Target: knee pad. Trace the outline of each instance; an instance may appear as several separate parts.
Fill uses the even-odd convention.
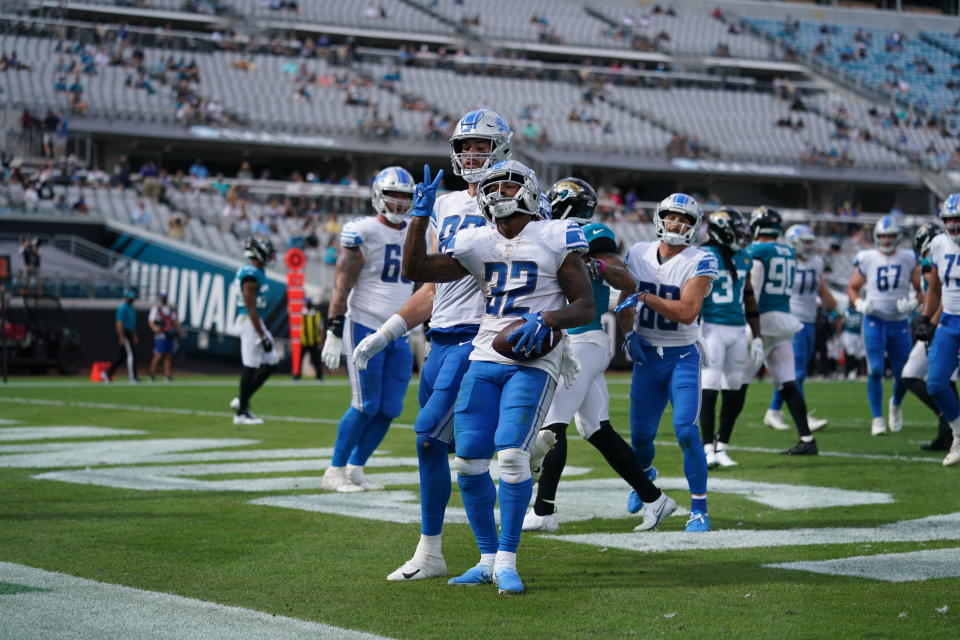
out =
[[[515,484],[531,479],[530,462],[530,457],[529,453],[517,448],[510,448],[498,452],[498,460],[501,480],[508,483]]]
[[[676,436],[681,449],[688,451],[692,451],[698,449],[701,445],[699,430],[696,425],[684,425],[676,428]]]
[[[462,476],[475,475],[480,475],[486,473],[489,469],[490,463],[490,459],[467,459],[456,456],[452,465],[457,474]]]

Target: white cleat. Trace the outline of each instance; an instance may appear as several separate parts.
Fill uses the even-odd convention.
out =
[[[718,463],[716,454],[715,445],[711,443],[708,443],[703,446],[707,464],[708,468],[712,468],[716,467]]]
[[[234,397],[230,402],[229,405],[232,410],[237,411],[239,410],[240,406],[240,401],[238,397]]]
[[[522,531],[529,531],[558,532],[559,526],[555,513],[541,516],[536,514],[533,509],[529,509],[525,515],[522,527]]]
[[[445,576],[447,573],[447,568],[443,557],[419,557],[415,555],[414,557],[399,568],[387,576],[387,581],[405,581],[418,580]]]
[[[765,414],[762,423],[776,430],[781,431],[791,430],[791,428],[784,420],[782,412],[778,410],[768,409]]]
[[[887,431],[887,427],[886,423],[882,417],[872,418],[871,431],[871,436],[878,436],[885,435]]]
[[[111,380],[110,377],[106,371],[101,370],[100,373],[100,378],[103,383],[107,384],[111,384]]]
[[[533,445],[530,449],[530,458],[529,462],[531,471],[532,478],[534,483],[538,482],[542,473],[542,464],[544,459],[549,452],[556,444],[556,435],[553,431],[547,430],[540,430]]]
[[[811,432],[819,431],[825,428],[828,423],[828,419],[817,418],[811,414],[807,415],[808,426]]]
[[[943,461],[943,466],[953,466],[960,462],[960,434],[954,432],[952,445]]]
[[[721,443],[717,445],[717,449],[715,455],[716,463],[719,467],[726,468],[738,466],[738,463],[730,458],[725,444]]]
[[[888,428],[891,433],[896,433],[901,431],[903,427],[903,417],[902,406],[894,404],[894,399],[890,398],[888,405]]]
[[[360,486],[364,490],[368,491],[381,490],[385,488],[382,484],[375,482],[365,475],[363,466],[348,464],[346,467],[346,477],[352,484]]]
[[[646,531],[654,529],[665,519],[677,510],[677,503],[671,498],[665,494],[661,494],[660,498],[652,503],[645,503],[642,510],[643,516],[643,522],[634,529],[636,531]]]
[[[260,425],[264,423],[264,421],[248,411],[246,412],[236,414],[233,418],[233,425]]]
[[[321,489],[345,493],[352,493],[365,491],[362,486],[354,484],[347,476],[345,467],[339,467],[329,466],[325,472],[321,484]]]

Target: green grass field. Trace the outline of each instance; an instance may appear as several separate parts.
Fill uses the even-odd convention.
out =
[[[79,380],[23,379],[0,389],[0,456],[0,561],[107,583],[170,594],[396,638],[595,638],[599,637],[902,638],[960,637],[960,578],[919,576],[904,582],[766,567],[771,564],[943,550],[927,563],[948,576],[960,576],[958,519],[876,529],[894,523],[960,512],[960,469],[941,467],[942,453],[923,453],[918,446],[935,435],[933,417],[913,398],[906,399],[904,431],[881,438],[871,437],[863,383],[808,383],[808,401],[831,425],[817,437],[823,456],[793,459],[773,453],[794,443],[795,434],[770,430],[759,423],[772,387],[754,384],[733,440],[737,468],[713,472],[710,500],[714,534],[681,534],[685,518],[673,517],[656,533],[632,533],[639,519],[625,512],[626,486],[598,490],[608,504],[574,489],[614,475],[595,450],[579,438],[570,442],[568,464],[584,472],[560,483],[559,513],[603,508],[602,517],[562,523],[560,536],[581,535],[580,542],[525,532],[517,563],[528,592],[519,598],[498,596],[494,587],[454,588],[441,579],[389,584],[384,578],[411,555],[420,533],[417,523],[392,521],[388,506],[366,512],[370,517],[250,503],[279,496],[313,499],[327,459],[321,454],[258,451],[332,447],[337,421],[350,399],[343,379],[321,384],[269,384],[255,397],[254,410],[271,418],[263,427],[234,427],[226,405],[234,393],[232,378],[207,378],[164,384],[96,386]],[[396,475],[387,492],[418,490],[411,476],[416,392],[412,384],[404,412],[380,448],[384,457],[409,459],[367,470]],[[5,611],[35,590],[0,573],[0,637],[73,638],[69,619],[49,612],[47,627],[33,634],[4,625]],[[475,564],[477,551],[467,524],[453,523],[445,527],[444,552],[451,576]],[[13,429],[75,425],[141,431],[145,433],[18,440]],[[667,412],[658,439],[657,466],[666,480],[683,475]],[[758,500],[748,482],[806,486],[802,491],[771,487],[773,498],[799,492],[806,507],[785,510]],[[611,378],[611,420],[624,433],[628,428],[627,379]],[[203,439],[202,447],[188,444],[148,461],[156,440]],[[194,484],[182,489],[149,487],[153,476]],[[684,541],[701,535],[717,540],[716,549],[688,548]],[[349,511],[349,505],[322,501],[354,498],[333,495],[316,503]],[[689,493],[672,487],[667,492],[689,508]],[[106,616],[103,637],[124,637]],[[142,450],[104,445],[143,440]],[[894,566],[922,570],[924,563],[908,559]],[[657,551],[623,549],[637,539]],[[836,495],[861,497],[831,507]],[[462,506],[455,486],[451,506]],[[225,449],[234,455],[200,456]],[[35,478],[55,471],[74,475]],[[744,481],[745,490],[736,491],[732,480]],[[224,631],[223,637],[251,637]]]

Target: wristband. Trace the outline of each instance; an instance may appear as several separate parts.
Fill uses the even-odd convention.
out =
[[[390,342],[406,334],[408,330],[406,322],[399,314],[393,314],[380,328],[379,330]]]
[[[600,264],[600,275],[604,274],[607,268],[607,265],[605,261],[599,258],[596,258]]]
[[[344,314],[328,319],[325,324],[325,329],[331,331],[337,338],[342,338],[345,319]]]

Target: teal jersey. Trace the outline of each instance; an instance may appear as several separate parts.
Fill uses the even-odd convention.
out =
[[[920,265],[921,269],[921,286],[923,295],[925,296],[927,292],[929,285],[928,281],[924,275],[934,266],[932,261],[929,256],[922,258]]]
[[[755,267],[758,261],[762,269],[762,279],[758,287],[753,288],[758,304],[758,310],[761,314],[774,311],[790,314],[790,300],[797,263],[795,251],[791,247],[775,242],[754,242],[744,250],[753,262]]]
[[[568,334],[579,334],[602,329],[601,317],[609,310],[610,288],[602,275],[592,279],[591,283],[595,300],[595,314],[593,320],[588,324],[568,330]],[[590,223],[582,227],[584,234],[590,247],[590,252],[609,253],[616,253],[616,240],[615,235],[611,229],[602,223]]]
[[[749,276],[752,261],[745,251],[736,252],[732,257],[732,261],[737,274],[731,274],[723,258],[719,247],[712,245],[704,245],[701,249],[711,253],[716,257],[718,265],[718,278],[714,281],[711,293],[704,300],[702,308],[702,321],[717,324],[735,326],[742,326],[746,324],[744,309],[744,293],[746,281]]]
[[[115,320],[121,323],[121,325],[125,331],[134,331],[136,328],[136,313],[133,307],[126,299],[118,308],[115,315]]]
[[[850,333],[861,334],[863,315],[851,307],[846,310],[843,316],[843,331]]]
[[[258,311],[267,307],[267,294],[269,287],[267,279],[264,272],[252,264],[248,263],[240,267],[236,274],[235,280],[238,286],[237,309],[237,315],[246,315],[247,311],[243,296],[242,287],[244,280],[252,278],[257,282],[257,290],[256,307]]]

